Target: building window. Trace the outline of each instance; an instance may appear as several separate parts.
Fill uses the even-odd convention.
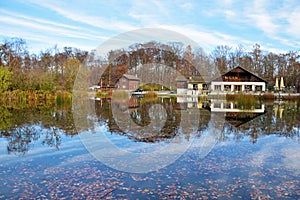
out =
[[[251,91],[252,90],[252,86],[250,85],[245,85],[245,90],[247,91]]]
[[[215,102],[213,107],[216,108],[221,108],[221,103],[219,102]]]
[[[255,90],[258,91],[262,91],[262,86],[255,86]]]
[[[193,84],[193,90],[198,90],[198,84]]]
[[[241,91],[241,85],[235,85],[235,91]]]
[[[226,109],[230,109],[231,107],[231,103],[226,103],[225,106]]]
[[[221,89],[221,85],[215,85],[214,88],[216,91],[220,91]]]
[[[224,86],[225,90],[226,91],[231,91],[231,85],[226,85]]]

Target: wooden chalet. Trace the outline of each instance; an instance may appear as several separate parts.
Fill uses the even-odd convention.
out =
[[[239,66],[235,68],[234,68],[212,81],[211,82],[211,91],[232,92],[244,92],[253,91],[251,92],[265,91],[266,89],[267,81],[266,81],[253,73]]]

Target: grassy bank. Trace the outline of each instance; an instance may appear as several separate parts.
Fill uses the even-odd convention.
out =
[[[2,104],[6,104],[10,102],[16,102],[23,103],[34,104],[38,102],[48,102],[60,104],[67,103],[71,103],[72,97],[72,93],[67,91],[60,90],[52,92],[51,91],[41,90],[26,91],[20,90],[14,90],[12,91],[7,91],[1,94],[0,95],[0,101]]]
[[[240,109],[251,109],[258,104],[259,104],[260,98],[261,97],[250,94],[246,94],[240,93],[238,94],[227,94],[226,96],[226,100],[228,101],[232,101],[237,102],[237,107]]]

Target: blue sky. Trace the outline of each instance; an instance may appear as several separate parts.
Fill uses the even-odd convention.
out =
[[[60,48],[67,46],[77,47],[83,50],[91,50],[110,38],[122,33],[142,28],[161,28],[178,32],[192,39],[208,53],[218,45],[236,46],[242,44],[245,48],[250,50],[255,43],[259,43],[263,50],[277,53],[300,50],[300,1],[296,0],[251,0],[247,1],[241,0],[196,0],[192,1],[186,0],[149,0],[145,1],[137,0],[128,1],[110,0],[104,1],[96,0],[0,0],[0,41],[14,37],[19,37],[26,40],[28,48],[33,52],[46,49],[56,45]]]

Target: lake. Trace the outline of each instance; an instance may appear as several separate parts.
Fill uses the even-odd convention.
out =
[[[0,199],[137,199],[269,199],[300,199],[300,102],[261,102],[249,107],[240,106],[235,102],[220,100],[201,101],[197,98],[139,98],[133,97],[129,99],[105,99],[80,101],[76,103],[56,105],[43,103],[29,106],[23,105],[0,106]]]

